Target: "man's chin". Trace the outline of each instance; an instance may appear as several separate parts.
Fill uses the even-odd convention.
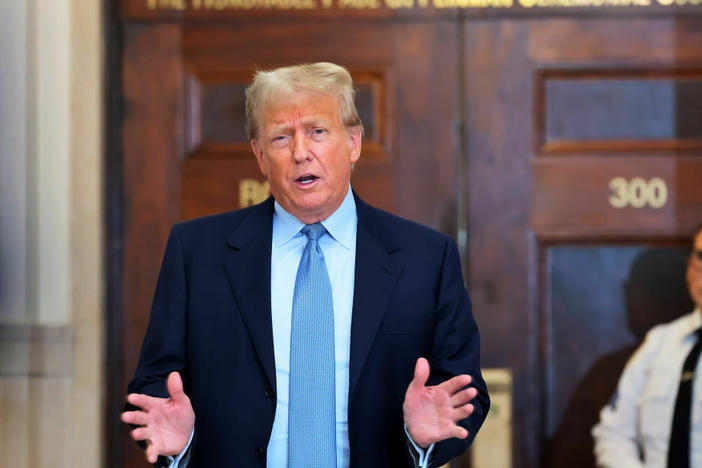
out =
[[[299,200],[295,203],[291,204],[291,209],[286,211],[288,211],[302,221],[308,224],[324,220],[333,212],[333,208],[329,208],[327,203],[309,197],[304,200]]]

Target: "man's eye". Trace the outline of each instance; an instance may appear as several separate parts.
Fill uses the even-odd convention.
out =
[[[281,142],[285,140],[286,138],[286,136],[284,135],[280,135],[275,137],[271,140],[274,142]]]
[[[322,135],[326,133],[326,130],[322,128],[317,128],[313,130],[313,134],[316,135]]]

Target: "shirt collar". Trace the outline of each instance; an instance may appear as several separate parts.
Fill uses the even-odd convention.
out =
[[[692,314],[691,314],[688,322],[689,328],[685,336],[688,336],[696,332],[702,325],[702,315],[700,307],[696,307]]]
[[[335,211],[325,220],[320,222],[326,229],[329,234],[333,238],[346,249],[350,249],[352,244],[357,224],[357,215],[355,202],[352,191],[349,185],[347,193],[339,208]],[[273,229],[273,241],[276,248],[286,243],[296,236],[305,225],[305,224],[293,215],[285,210],[276,200],[274,206]]]

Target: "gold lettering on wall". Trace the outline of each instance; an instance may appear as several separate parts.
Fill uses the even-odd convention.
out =
[[[150,10],[184,10],[187,8],[187,4],[186,0],[147,0],[147,5]]]
[[[490,7],[497,8],[508,8],[513,6],[513,0],[433,0],[433,4],[435,8],[443,9],[450,8],[461,8],[465,9],[470,8],[486,8]]]
[[[568,8],[577,7],[626,7],[647,6],[651,6],[651,0],[519,0],[519,4],[526,8],[538,7],[542,8],[555,7],[564,7]]]
[[[702,0],[513,0],[144,0],[149,10],[176,11],[190,10],[195,11],[254,10],[294,10],[335,9],[374,10],[383,8],[390,9],[474,9],[497,8],[589,8],[612,7],[639,7],[662,6],[670,7],[685,6],[702,6]]]
[[[255,179],[242,179],[239,184],[239,204],[241,208],[246,207],[260,203],[267,199],[270,194],[269,183],[267,180],[260,182]]]
[[[629,180],[623,177],[615,177],[609,182],[609,187],[612,192],[609,198],[609,202],[612,207],[619,209],[629,207],[640,209],[647,206],[658,209],[664,207],[668,198],[668,189],[665,181],[657,176],[647,181],[640,177],[635,177]]]
[[[293,10],[297,9],[302,10],[317,9],[318,5],[316,0],[191,0],[191,8],[194,10],[246,10],[255,9],[268,10],[272,9]]]
[[[415,2],[413,1],[415,0],[385,0],[386,5],[390,8],[393,9],[408,9],[413,7]]]
[[[702,4],[702,0],[657,0],[658,4],[665,6],[671,6],[676,5],[680,6],[689,5],[698,5]]]
[[[344,9],[377,9],[382,6],[379,0],[337,0],[337,7]]]

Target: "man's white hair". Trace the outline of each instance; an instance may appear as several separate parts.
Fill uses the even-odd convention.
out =
[[[246,90],[246,130],[250,140],[257,139],[261,123],[261,115],[269,105],[270,100],[283,94],[303,93],[316,94],[323,96],[337,96],[341,120],[346,127],[360,127],[363,135],[363,127],[354,102],[355,92],[351,75],[344,67],[328,62],[320,62],[283,67],[271,70],[262,70],[255,73],[253,82]]]

